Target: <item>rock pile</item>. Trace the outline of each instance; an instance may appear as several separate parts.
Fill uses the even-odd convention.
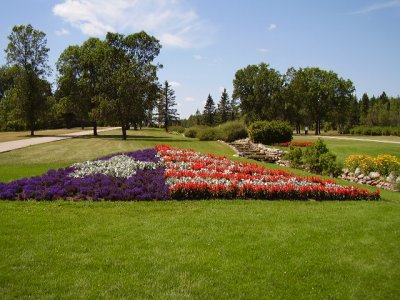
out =
[[[365,184],[385,189],[393,190],[396,184],[400,183],[400,176],[396,177],[395,173],[393,172],[386,178],[382,176],[377,172],[371,172],[368,174],[363,174],[361,170],[358,168],[353,172],[351,172],[347,169],[343,169],[343,173],[338,177],[345,180],[362,184]]]
[[[262,144],[256,144],[251,142],[249,138],[237,140],[229,144],[237,152],[238,156],[256,160],[264,162],[274,163],[285,166],[289,166],[289,161],[283,160],[283,155],[288,152],[281,150],[277,148],[269,147]]]

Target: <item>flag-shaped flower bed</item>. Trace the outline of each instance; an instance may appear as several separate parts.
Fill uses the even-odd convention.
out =
[[[0,183],[0,199],[21,200],[33,199],[42,200],[68,199],[73,200],[119,200],[124,201],[137,200],[158,200],[175,199],[180,200],[203,199],[287,199],[346,200],[379,200],[379,191],[373,193],[353,187],[341,186],[337,184],[332,180],[324,180],[317,177],[305,177],[295,176],[283,170],[269,170],[262,166],[253,164],[234,162],[224,157],[220,157],[210,154],[201,154],[190,150],[174,148],[166,145],[158,145],[153,149],[149,149],[107,156],[97,160],[76,164],[64,169],[52,170],[41,176],[26,178],[7,183]]]
[[[341,200],[379,200],[379,191],[373,193],[350,186],[341,186],[332,180],[326,180],[315,177],[305,177],[295,176],[283,170],[270,170],[256,164],[234,162],[224,157],[218,157],[212,154],[202,154],[189,150],[174,148],[164,145],[160,145],[155,147],[166,167],[165,176],[173,199],[207,199],[212,198],[235,199],[290,199]]]

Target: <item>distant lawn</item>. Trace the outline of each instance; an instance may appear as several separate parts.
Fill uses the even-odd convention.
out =
[[[396,299],[400,293],[400,230],[400,207],[398,202],[321,202],[259,201],[204,201],[182,202],[169,201],[165,202],[128,203],[18,202],[0,202],[0,243],[2,254],[0,258],[0,293],[3,299],[18,298],[69,298],[180,299],[184,298],[211,299]]]
[[[389,154],[397,156],[400,156],[400,144],[374,142],[368,141],[359,141],[349,140],[345,138],[352,138],[347,136],[342,139],[334,139],[321,137],[331,151],[337,156],[338,160],[343,162],[349,155],[354,154],[364,154],[374,156],[381,154]],[[307,136],[309,137],[304,136],[294,136],[294,141],[308,141],[315,142],[316,138],[315,136]],[[399,141],[400,143],[400,138],[395,137],[391,137],[390,141]],[[363,137],[366,139],[379,139],[379,137]],[[361,138],[356,136],[353,138]]]
[[[184,298],[205,299],[283,299],[394,299],[400,295],[400,194],[382,190],[382,200],[374,202],[254,201],[233,200],[219,201],[114,202],[20,202],[0,201],[0,294],[2,299],[21,298],[73,298],[180,299]],[[234,158],[232,149],[218,142],[202,142],[154,129],[139,131],[129,131],[129,141],[120,141],[120,131],[100,133],[99,137],[85,137],[44,144],[0,154],[0,181],[41,174],[49,169],[67,166],[74,162],[97,158],[107,154],[147,148],[163,143]],[[282,168],[275,165],[263,164],[270,168]],[[338,180],[342,185],[350,183]]]

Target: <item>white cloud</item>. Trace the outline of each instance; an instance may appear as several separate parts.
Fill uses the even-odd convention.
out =
[[[277,27],[277,25],[275,24],[270,24],[268,28],[269,31],[272,31],[276,29]]]
[[[198,54],[194,54],[196,55],[193,55],[193,58],[196,60],[200,60],[204,59],[204,57]]]
[[[181,83],[174,81],[170,81],[169,83],[171,87],[176,88],[176,87],[180,87],[181,85]]]
[[[257,51],[263,53],[267,53],[269,50],[265,48],[258,48]]]
[[[70,34],[70,32],[64,28],[63,28],[59,30],[58,30],[54,33],[57,33],[55,34],[59,36],[68,35]]]
[[[189,102],[194,102],[195,100],[193,97],[189,96],[187,97],[186,98],[185,96],[184,101]]]
[[[105,34],[109,31],[114,32],[126,33],[127,34],[143,30],[157,37],[161,42],[165,46],[184,48],[194,48],[206,46],[212,42],[213,28],[204,20],[200,18],[194,10],[185,7],[185,1],[178,0],[79,0],[64,0],[53,7],[53,13],[57,16],[61,17],[64,21],[79,29],[85,34],[92,36],[101,36]]]
[[[400,1],[398,0],[394,0],[396,1],[391,1],[383,3],[378,3],[372,4],[361,9],[361,10],[354,12],[354,14],[363,14],[370,13],[375,11],[393,8],[398,7],[400,7]]]

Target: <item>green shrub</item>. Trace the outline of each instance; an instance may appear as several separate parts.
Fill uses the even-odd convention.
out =
[[[256,143],[260,143],[269,145],[276,143],[288,142],[292,140],[293,130],[292,126],[288,123],[284,121],[273,121],[269,122],[265,121],[256,121],[249,126],[249,135],[252,141]]]
[[[289,153],[284,157],[290,161],[290,166],[294,168],[301,168],[303,163],[303,154],[302,149],[303,148],[299,147],[290,146],[289,151]]]
[[[221,139],[227,142],[232,142],[236,140],[243,139],[248,137],[248,133],[246,127],[244,123],[240,121],[232,121],[222,124],[219,128],[221,132]]]
[[[186,128],[184,133],[185,137],[194,138],[196,138],[199,131],[205,128],[209,128],[208,126],[202,125],[197,125],[199,126],[195,126],[188,128]]]
[[[336,161],[336,156],[329,151],[325,143],[319,138],[316,143],[306,148],[303,153],[303,162],[304,166],[312,172],[319,174],[322,174],[335,176],[340,174],[341,169],[340,165]]]
[[[184,133],[185,137],[194,138],[198,137],[197,136],[197,134],[199,129],[195,127],[189,127],[191,128],[186,128]]]
[[[185,132],[185,128],[182,126],[170,126],[169,128],[168,126],[168,130],[169,132],[173,132],[184,133]]]
[[[215,127],[209,127],[205,128],[202,128],[198,130],[197,134],[197,138],[202,141],[214,141],[220,139],[221,139],[222,133],[220,129]]]
[[[400,136],[400,127],[398,126],[356,126],[349,130],[350,134],[363,135],[368,135],[377,136],[381,135],[390,136],[390,135],[395,136]]]

